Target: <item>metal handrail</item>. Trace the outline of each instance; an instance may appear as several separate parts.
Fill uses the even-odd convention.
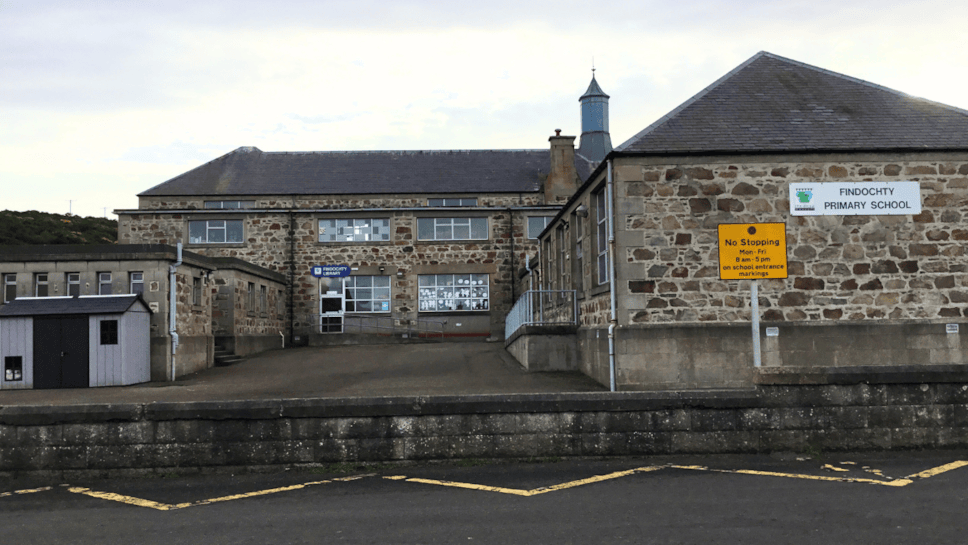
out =
[[[516,302],[507,316],[505,322],[505,339],[509,339],[520,328],[530,325],[576,325],[578,320],[577,290],[528,290]]]

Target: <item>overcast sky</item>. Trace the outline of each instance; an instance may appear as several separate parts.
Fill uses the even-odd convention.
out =
[[[241,146],[256,146],[264,151],[546,148],[555,128],[574,136],[580,132],[579,99],[589,82],[593,57],[599,83],[610,96],[611,138],[616,146],[761,50],[968,110],[968,4],[954,0],[892,1],[611,1],[358,1],[62,0],[0,0],[0,209],[31,210],[113,217],[111,210],[137,208],[136,194]]]

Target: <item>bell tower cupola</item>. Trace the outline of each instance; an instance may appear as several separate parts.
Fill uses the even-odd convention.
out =
[[[610,97],[602,90],[595,78],[593,69],[593,76],[587,91],[580,97],[581,109],[581,124],[582,130],[580,138],[578,153],[586,159],[596,163],[601,162],[612,149],[609,131],[609,119],[608,102]]]

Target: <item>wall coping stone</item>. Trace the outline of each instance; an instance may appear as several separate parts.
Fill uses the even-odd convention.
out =
[[[549,324],[547,325],[526,325],[518,328],[509,338],[505,340],[505,346],[508,346],[521,336],[544,335],[574,335],[578,330],[578,325],[558,324]]]
[[[144,404],[97,404],[52,406],[48,405],[16,406],[0,407],[0,424],[9,425],[47,425],[61,423],[75,423],[82,422],[86,423],[103,422],[129,422],[142,420],[144,416]]]
[[[934,383],[968,383],[968,364],[949,364],[947,365],[902,365],[886,367],[882,366],[859,366],[815,367],[796,366],[786,367],[760,367],[754,377],[754,384],[773,385],[789,385],[858,384],[862,383],[885,384],[911,383],[915,384]]]

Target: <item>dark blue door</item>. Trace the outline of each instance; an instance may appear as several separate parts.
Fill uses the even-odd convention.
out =
[[[33,357],[34,389],[71,388],[83,388],[89,386],[89,321],[87,316],[70,316],[66,317],[34,317]]]

